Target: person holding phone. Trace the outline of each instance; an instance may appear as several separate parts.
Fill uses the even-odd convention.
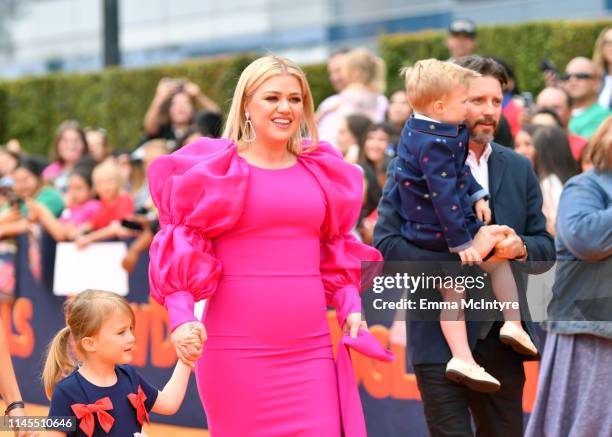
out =
[[[183,136],[192,123],[197,108],[219,113],[221,112],[220,107],[210,98],[204,94],[198,85],[185,79],[167,78],[162,78],[158,84],[155,95],[148,109],[144,119],[144,127],[145,133],[140,142],[140,145],[152,139],[160,138],[175,142]]]

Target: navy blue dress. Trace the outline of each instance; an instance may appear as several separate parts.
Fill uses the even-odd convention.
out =
[[[473,237],[484,224],[476,218],[473,206],[476,201],[487,196],[487,191],[478,184],[466,163],[468,153],[469,131],[465,125],[458,125],[439,123],[412,117],[406,123],[403,129],[398,147],[398,160],[394,176],[399,193],[394,202],[394,207],[405,220],[401,230],[403,236],[418,246],[428,250],[442,252],[447,251],[458,252],[467,248],[471,245]]]
[[[104,436],[131,437],[137,432],[141,432],[142,426],[138,421],[135,407],[129,402],[128,395],[137,394],[139,385],[147,398],[144,403],[147,412],[151,410],[157,398],[158,390],[141,377],[135,368],[129,365],[116,365],[117,382],[113,386],[105,387],[99,387],[86,380],[77,370],[58,383],[53,393],[49,412],[49,416],[76,416],[71,407],[75,404],[92,404],[105,397],[109,397],[112,403],[112,409],[107,411],[115,419],[108,434],[101,427],[97,416],[94,412],[95,426],[93,436]],[[76,431],[67,433],[69,437],[87,435],[78,427],[81,421],[77,419]]]

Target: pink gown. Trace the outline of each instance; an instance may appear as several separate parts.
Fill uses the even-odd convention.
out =
[[[313,151],[301,154],[296,164],[286,169],[264,169],[253,166],[237,155],[235,145],[225,140],[202,139],[154,162],[149,171],[151,194],[159,209],[161,228],[151,248],[150,280],[152,297],[168,309],[171,329],[193,319],[193,302],[208,298],[203,321],[209,337],[196,369],[196,379],[212,437],[295,437],[299,436],[340,437],[347,426],[341,404],[354,399],[354,390],[343,396],[338,380],[326,316],[326,305],[335,305],[340,322],[351,312],[360,311],[360,261],[382,260],[378,251],[355,240],[350,231],[358,217],[361,200],[361,174],[358,169],[345,163],[332,147],[324,143]],[[358,430],[352,434],[366,435],[360,410],[351,420]],[[354,401],[351,409],[360,408]]]

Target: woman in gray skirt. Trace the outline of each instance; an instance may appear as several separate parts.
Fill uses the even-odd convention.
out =
[[[594,168],[570,179],[565,186],[560,200],[556,229],[557,267],[552,301],[549,306],[549,320],[546,324],[548,334],[541,364],[537,399],[535,407],[528,424],[526,435],[534,437],[578,436],[605,437],[612,435],[612,325],[612,205],[612,115],[600,127],[591,140],[590,153]]]

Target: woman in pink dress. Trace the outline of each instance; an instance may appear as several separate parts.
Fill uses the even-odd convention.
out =
[[[345,344],[378,359],[391,359],[362,326],[360,297],[361,261],[382,261],[379,251],[358,242],[350,233],[359,216],[362,194],[362,176],[358,168],[344,162],[334,147],[317,141],[311,92],[302,70],[290,60],[269,56],[254,61],[243,72],[237,84],[223,139],[203,138],[153,162],[149,170],[151,194],[159,213],[161,229],[150,248],[151,296],[168,309],[173,341],[180,359],[195,366],[197,384],[213,437],[365,436],[365,425]],[[345,335],[335,363],[326,315],[326,305],[334,306]],[[189,344],[186,338],[196,329],[206,341],[201,359],[199,345]],[[207,299],[202,325],[193,314],[194,302]],[[312,141],[302,141],[301,132],[311,136]]]

